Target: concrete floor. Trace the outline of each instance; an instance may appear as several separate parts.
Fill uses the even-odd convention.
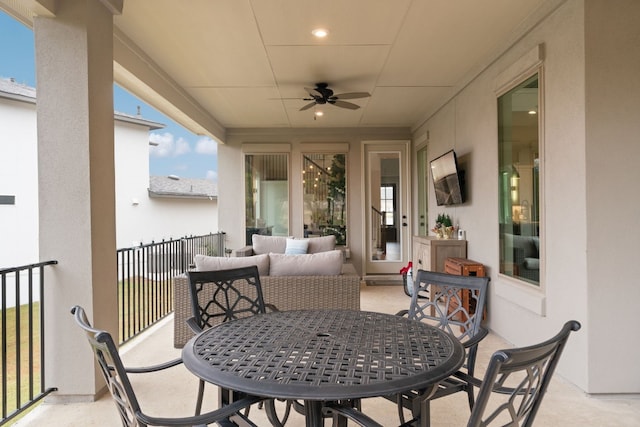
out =
[[[640,427],[640,398],[626,397],[597,398],[588,396],[555,374],[536,420],[536,425],[550,427],[595,426]],[[187,416],[193,413],[197,387],[197,379],[181,365],[164,372],[132,377],[132,381],[144,412],[156,416]],[[60,426],[119,426],[120,422],[116,409],[109,396],[105,396],[95,402],[66,404],[44,403],[14,425],[21,427]],[[180,350],[172,348],[172,316],[121,349],[125,363],[129,366],[143,366],[165,361],[180,356]],[[361,306],[362,310],[394,313],[408,306],[409,298],[404,294],[401,286],[367,286],[363,284]],[[431,405],[432,427],[465,426],[469,415],[466,397],[459,393],[454,395],[434,401]],[[388,426],[398,425],[395,405],[381,398],[363,400],[363,410],[383,425]],[[497,349],[510,347],[509,343],[491,333],[480,345],[477,365],[481,375],[491,355]],[[205,409],[214,409],[217,401],[216,386],[207,386],[205,396]],[[258,426],[270,426],[263,411],[252,407],[251,418]],[[287,425],[295,427],[304,425],[304,419],[295,413]]]

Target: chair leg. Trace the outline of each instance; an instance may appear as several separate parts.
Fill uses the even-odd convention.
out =
[[[473,386],[469,384],[466,389],[467,393],[470,410],[473,410],[473,408],[475,401],[474,395]]]
[[[275,399],[270,399],[264,402],[264,406],[265,412],[269,421],[273,427],[283,427],[286,423],[289,417],[292,405],[292,401],[288,400],[285,401],[285,407],[284,412],[281,417],[278,414],[275,405]]]
[[[423,427],[430,427],[430,401],[429,399],[425,399],[421,404],[420,415],[419,414],[420,426]]]
[[[203,380],[199,380],[199,384],[197,400],[196,406],[195,415],[200,415],[201,413],[202,406],[203,400],[204,387],[205,383]]]

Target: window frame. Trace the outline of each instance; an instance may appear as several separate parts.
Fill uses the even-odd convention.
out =
[[[495,287],[496,293],[505,299],[532,312],[541,316],[546,316],[546,243],[545,228],[546,220],[545,197],[545,130],[545,71],[542,59],[542,46],[538,45],[501,74],[495,78],[495,99],[496,125],[497,127],[498,98],[537,73],[539,78],[538,107],[539,189],[539,244],[540,276],[539,285],[534,285],[498,272]],[[497,243],[496,260],[500,260],[500,247]],[[496,206],[496,215],[499,216],[499,202]],[[495,239],[500,240],[499,229]],[[498,152],[496,151],[496,164],[498,164]],[[496,139],[496,149],[498,142]]]

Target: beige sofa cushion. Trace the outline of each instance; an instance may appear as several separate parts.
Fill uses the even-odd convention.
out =
[[[269,274],[269,255],[267,254],[257,255],[245,257],[216,257],[197,254],[195,258],[196,271],[210,271],[221,270],[244,267],[255,265],[258,267],[258,271],[261,276],[265,276]]]
[[[283,236],[269,236],[254,234],[252,237],[252,243],[253,251],[255,255],[274,253],[284,254],[286,249],[286,240],[291,237]]]
[[[331,251],[335,250],[336,246],[336,235],[329,235],[327,236],[308,238],[308,246],[307,253],[311,254],[323,252]]]
[[[334,251],[322,252],[313,254],[289,255],[274,253],[269,253],[269,276],[313,276],[340,275],[342,270],[343,258],[341,250],[332,250]]]

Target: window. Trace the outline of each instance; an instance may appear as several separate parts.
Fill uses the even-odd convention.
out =
[[[539,103],[539,77],[537,73],[498,98],[499,197],[500,245],[500,273],[539,286],[540,282],[540,203],[539,176],[540,172],[539,147],[539,124],[540,118]]]
[[[13,195],[0,195],[0,205],[15,205],[15,196]]]
[[[389,226],[394,226],[395,224],[394,217],[395,219],[395,185],[391,184],[385,184],[380,187],[380,211],[383,213],[384,217],[383,216],[384,225]]]
[[[346,172],[346,154],[339,154],[319,153],[315,154],[303,154],[303,161],[302,177],[303,185],[303,199],[304,231],[305,237],[331,235],[335,235],[337,245],[346,245],[347,239],[346,233],[347,213]]]
[[[252,234],[289,236],[289,207],[288,154],[246,154],[245,159],[245,204],[246,244],[252,244]]]

